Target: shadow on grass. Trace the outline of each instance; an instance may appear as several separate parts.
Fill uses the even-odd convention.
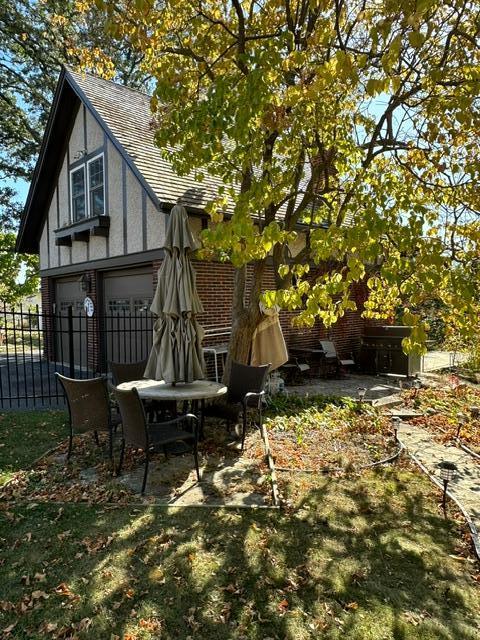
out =
[[[82,505],[3,505],[2,560],[0,571],[1,630],[16,622],[11,638],[70,637],[101,639],[110,637],[197,639],[268,639],[338,638],[410,640],[478,638],[479,595],[462,563],[453,558],[457,536],[454,525],[440,516],[435,502],[424,496],[426,483],[415,474],[400,468],[382,472],[369,472],[357,478],[312,480],[307,491],[300,490],[296,510],[289,512],[188,508],[122,507],[116,508]],[[47,597],[32,598],[32,592],[41,590]],[[26,608],[19,616],[23,597]],[[68,589],[56,589],[62,582]]]

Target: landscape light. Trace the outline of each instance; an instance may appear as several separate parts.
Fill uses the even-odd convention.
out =
[[[456,436],[455,436],[458,440],[462,428],[465,424],[467,420],[467,416],[463,413],[458,413],[457,416],[458,425],[457,427]]]
[[[363,400],[365,397],[367,390],[365,387],[358,387],[357,390],[358,397],[360,401],[364,401]]]
[[[457,467],[454,462],[447,461],[443,461],[438,465],[440,469],[440,476],[443,481],[443,488],[442,507],[445,512],[446,509],[446,501],[448,485],[451,480],[455,477],[457,471]]]
[[[397,443],[397,439],[398,440],[397,436],[401,421],[401,418],[398,416],[392,416],[391,420],[394,434],[394,438]]]
[[[421,380],[417,377],[413,380],[414,396],[415,397],[416,397],[418,393],[418,391],[422,388],[422,384]]]

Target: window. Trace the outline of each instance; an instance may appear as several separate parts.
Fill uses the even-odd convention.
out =
[[[88,162],[89,197],[89,215],[92,216],[104,215],[105,211],[104,206],[104,178],[103,155],[101,155]]]
[[[104,174],[104,156],[101,154],[89,160],[84,166],[71,170],[70,174],[71,188],[71,203],[72,223],[88,217],[99,216],[105,214],[105,197]]]
[[[124,298],[126,299],[112,299],[108,301],[108,309],[111,314],[114,314],[130,312],[130,299]]]
[[[135,313],[147,312],[149,309],[152,302],[152,298],[145,298],[141,299],[134,299],[133,304]]]
[[[81,167],[74,170],[70,173],[71,181],[72,216],[72,221],[74,222],[85,218],[87,214],[86,208],[85,187],[85,167]]]

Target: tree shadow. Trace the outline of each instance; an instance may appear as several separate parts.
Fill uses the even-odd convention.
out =
[[[372,472],[349,478],[314,478],[293,510],[286,512],[268,510],[94,506],[66,505],[9,506],[3,532],[5,555],[0,570],[0,599],[19,603],[23,594],[41,588],[49,596],[19,616],[17,611],[4,611],[5,626],[16,618],[15,638],[35,638],[46,621],[71,631],[59,637],[110,638],[110,634],[143,638],[247,639],[360,638],[420,639],[425,638],[476,638],[478,630],[474,615],[480,601],[462,565],[452,558],[458,533],[453,522],[444,519],[431,499],[424,496],[425,484],[416,474],[396,469],[386,472]],[[79,599],[54,592],[64,582]],[[34,574],[45,570],[46,580],[36,586]],[[86,618],[92,621],[86,630],[74,627]],[[30,575],[30,586],[21,583],[20,575]]]

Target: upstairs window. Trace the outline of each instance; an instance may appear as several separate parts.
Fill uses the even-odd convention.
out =
[[[104,215],[105,211],[104,184],[104,167],[103,154],[93,159],[88,162],[89,199],[89,215],[92,216]]]
[[[71,186],[71,200],[72,218],[73,222],[83,219],[87,216],[85,186],[85,167],[81,167],[70,172]]]
[[[103,215],[105,214],[105,196],[104,173],[104,156],[101,154],[89,160],[85,165],[70,171],[71,193],[71,201],[72,223],[88,217]]]

